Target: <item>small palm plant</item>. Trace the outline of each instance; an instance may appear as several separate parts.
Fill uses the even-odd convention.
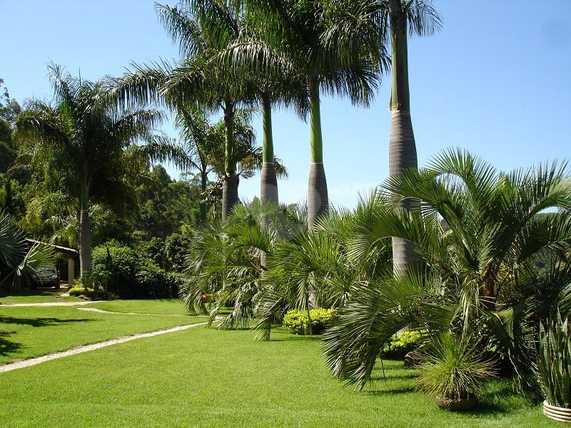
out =
[[[16,286],[23,283],[25,284],[33,281],[37,274],[39,268],[53,265],[53,252],[51,248],[47,246],[39,244],[35,244],[28,250],[23,234],[15,225],[10,217],[0,213],[0,288],[5,288],[9,286]]]
[[[483,359],[477,345],[467,335],[459,338],[450,332],[446,332],[434,338],[432,343],[425,355],[425,361],[421,367],[421,371],[418,381],[419,388],[426,393],[436,399],[439,406],[451,410],[464,410],[474,407],[477,403],[477,398],[483,387],[484,381],[495,375],[494,367],[491,361]]]
[[[540,334],[538,362],[538,371],[539,381],[546,400],[544,413],[550,417],[557,416],[553,419],[571,421],[571,324],[568,318],[563,320],[559,313],[555,320],[548,320],[540,327]],[[553,406],[570,410],[564,416],[562,409],[553,409]]]

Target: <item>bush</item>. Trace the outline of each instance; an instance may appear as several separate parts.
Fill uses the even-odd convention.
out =
[[[94,284],[91,273],[82,279],[75,280],[72,286],[68,291],[69,296],[81,297],[80,296],[90,299],[104,300],[109,299],[116,298],[114,296],[102,288]]]
[[[311,319],[311,334],[320,334],[331,325],[335,317],[335,311],[332,309],[316,308],[309,311],[309,317],[308,317],[307,311],[293,310],[288,311],[285,315],[282,322],[283,326],[288,328],[293,334],[305,334],[309,332],[309,318]]]
[[[382,357],[390,359],[402,360],[408,352],[415,351],[420,346],[422,339],[422,334],[417,331],[404,330],[395,334],[390,338],[389,342],[385,344],[381,353]]]
[[[496,372],[492,362],[488,360],[483,359],[477,345],[468,338],[460,338],[450,333],[445,333],[434,339],[424,358],[418,380],[418,384],[421,390],[436,399],[439,406],[450,410],[464,410],[476,405],[478,396],[482,389],[485,380],[495,376]]]
[[[179,282],[175,275],[167,272],[161,268],[152,260],[142,256],[130,247],[112,241],[106,244],[96,247],[93,252],[93,267],[90,277],[94,289],[100,288],[111,294],[125,299],[144,298],[169,298],[178,296]]]

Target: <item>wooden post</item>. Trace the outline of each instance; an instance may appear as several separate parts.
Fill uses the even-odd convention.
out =
[[[75,259],[73,256],[69,256],[71,257],[68,257],[68,279],[67,277],[68,285],[71,287],[75,278]]]

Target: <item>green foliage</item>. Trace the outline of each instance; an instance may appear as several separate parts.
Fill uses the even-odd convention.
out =
[[[555,406],[567,408],[571,408],[571,324],[568,318],[563,320],[559,314],[556,319],[547,320],[542,324],[539,337],[539,353],[537,363],[539,380],[545,398],[548,403]]]
[[[444,333],[433,339],[432,343],[424,357],[425,361],[422,365],[418,382],[420,389],[436,399],[445,400],[464,400],[477,398],[481,391],[485,380],[495,376],[495,370],[492,362],[483,358],[477,343],[471,341],[465,337],[459,338],[450,333]]]
[[[166,272],[151,260],[143,257],[132,248],[112,241],[106,244],[96,247],[93,252],[93,270],[89,276],[94,289],[102,288],[106,293],[123,298],[133,299],[138,298],[165,298],[177,296],[180,282],[176,275]]]
[[[391,336],[402,328],[422,328],[434,335],[446,330],[474,334],[482,338],[482,351],[490,352],[510,365],[518,388],[530,392],[537,388],[532,369],[535,358],[535,345],[540,321],[560,307],[570,308],[568,286],[571,273],[568,257],[571,229],[571,218],[566,211],[571,205],[571,192],[561,184],[566,174],[564,165],[551,164],[532,169],[501,173],[487,163],[463,151],[451,150],[439,155],[426,169],[405,172],[389,179],[385,187],[366,204],[370,206],[369,224],[354,232],[347,255],[366,255],[372,244],[398,237],[412,242],[418,261],[413,271],[398,274],[395,281],[392,271],[384,278],[371,279],[361,277],[351,283],[346,306],[339,310],[339,322],[325,334],[325,351],[328,364],[333,374],[362,387],[370,378],[378,356]],[[394,200],[418,200],[419,209],[408,212],[393,208]]]
[[[393,359],[403,359],[407,353],[418,349],[424,338],[420,332],[415,330],[404,330],[398,332],[392,336],[389,340],[383,347],[381,354],[382,358]]]
[[[23,233],[13,222],[9,216],[0,213],[0,288],[4,288],[14,286],[31,285],[36,278],[37,272],[39,268],[53,266],[54,260],[54,256],[51,248],[40,244],[34,244],[30,245],[25,241]]]
[[[307,311],[302,311],[295,309],[288,311],[284,316],[282,323],[283,326],[288,328],[293,334],[320,334],[334,322],[335,316],[335,310],[322,308],[314,308]]]

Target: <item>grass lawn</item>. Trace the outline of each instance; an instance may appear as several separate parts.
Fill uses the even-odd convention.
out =
[[[63,350],[80,345],[96,342],[120,336],[149,331],[200,321],[205,318],[191,317],[183,314],[183,305],[179,302],[170,302],[166,303],[156,302],[164,315],[145,315],[107,314],[84,311],[74,307],[0,307],[0,364]],[[148,302],[123,302],[130,312],[146,313],[148,309]],[[170,316],[167,311],[167,305],[171,310]],[[113,304],[121,305],[120,301]]]
[[[29,291],[23,290],[17,292],[13,292],[8,295],[0,294],[0,306],[3,304],[38,303],[67,302],[82,301],[79,298],[71,296],[62,296],[64,290],[47,290],[43,291],[33,290]]]
[[[163,427],[212,426],[277,427],[286,426],[329,427],[510,427],[541,427],[558,426],[543,417],[539,406],[530,406],[522,399],[511,394],[508,383],[496,382],[490,386],[481,412],[455,414],[439,410],[432,401],[414,390],[414,371],[403,369],[401,362],[388,362],[385,366],[388,379],[377,382],[364,392],[356,392],[330,377],[321,359],[319,339],[293,336],[283,331],[276,332],[271,342],[255,342],[250,331],[219,331],[201,327],[188,331],[136,341],[0,375],[0,390],[5,391],[0,397],[0,418],[3,427],[55,427],[150,426]]]
[[[131,312],[149,314],[164,315],[183,316],[188,317],[188,314],[184,306],[179,299],[161,299],[157,300],[116,300],[108,301],[91,305],[91,307],[114,312]]]

